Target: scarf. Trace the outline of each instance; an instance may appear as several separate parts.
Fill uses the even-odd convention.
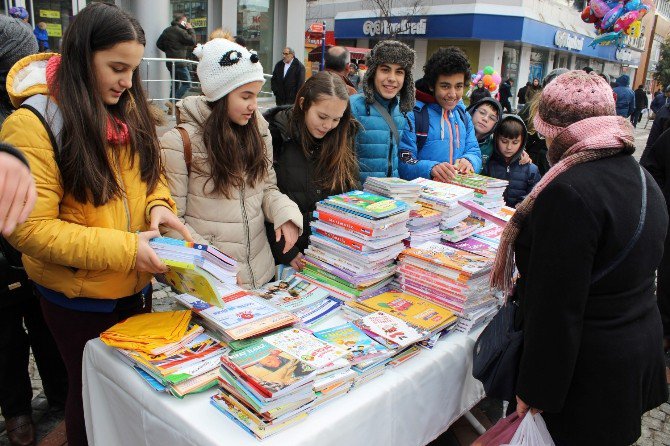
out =
[[[621,153],[633,154],[635,147],[635,143],[632,126],[627,119],[617,116],[598,116],[581,120],[566,127],[556,136],[549,149],[547,155],[551,168],[521,203],[517,207],[516,212],[506,226],[502,234],[499,248],[495,259],[491,276],[491,286],[503,290],[507,296],[512,289],[515,266],[514,255],[514,243],[526,218],[530,215],[537,197],[554,179],[576,165],[612,156]]]
[[[125,145],[129,140],[129,132],[127,124],[119,119],[110,115],[108,118],[106,128],[106,134],[107,142],[113,145]],[[62,61],[61,55],[55,55],[47,60],[46,73],[47,85],[49,93],[52,97],[57,97],[58,90],[57,77],[57,73]]]

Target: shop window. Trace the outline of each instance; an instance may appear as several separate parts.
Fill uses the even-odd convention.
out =
[[[46,24],[49,40],[50,51],[60,51],[60,47],[63,34],[73,16],[72,5],[72,0],[51,1],[47,0],[33,0],[32,7],[34,14],[33,19],[36,26],[40,21]],[[26,7],[30,12],[30,5],[28,1]]]
[[[518,81],[518,71],[520,56],[520,50],[516,48],[504,47],[503,50],[503,55],[501,71],[501,78],[506,79],[511,78]]]
[[[273,47],[274,21],[274,0],[238,0],[237,17],[237,34],[245,39],[248,48],[257,51],[260,60],[266,73],[271,73],[274,63],[272,59]]]
[[[171,16],[167,19],[171,22],[174,13],[181,12],[188,16],[190,22],[195,32],[198,43],[206,43],[208,36],[207,30],[208,18],[208,1],[181,1],[171,0],[170,4],[171,8]]]

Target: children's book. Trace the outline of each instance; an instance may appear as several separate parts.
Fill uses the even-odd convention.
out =
[[[305,362],[285,351],[265,341],[261,341],[241,350],[234,351],[221,357],[222,364],[256,391],[264,398],[277,398],[301,386],[313,381],[314,377],[314,368]]]
[[[408,210],[408,206],[405,202],[358,190],[356,190],[338,195],[329,197],[323,201],[324,204],[350,212],[376,219],[384,218]]]
[[[475,233],[484,229],[484,227],[481,220],[470,216],[461,221],[455,226],[450,228],[446,228],[441,225],[442,233],[442,239],[451,242],[457,242],[466,238],[474,234]]]
[[[492,260],[495,259],[497,251],[497,246],[490,242],[487,242],[483,239],[479,239],[474,237],[470,237],[458,242],[445,242],[446,245],[453,248],[469,252]]]
[[[397,317],[410,324],[423,330],[432,331],[456,321],[456,317],[453,312],[418,297],[405,293],[394,291],[390,291],[369,298],[361,302],[363,305],[367,306],[376,311],[382,311]]]
[[[348,350],[328,344],[318,339],[311,333],[299,328],[292,328],[263,337],[264,341],[275,346],[280,349],[289,353],[303,361],[316,369],[324,367],[347,355]]]
[[[314,336],[328,343],[349,350],[346,359],[352,364],[357,364],[364,361],[368,361],[377,358],[385,357],[389,355],[389,350],[368,336],[354,324],[349,322],[339,326],[315,332]]]
[[[427,333],[419,331],[400,319],[387,313],[381,311],[377,311],[352,322],[366,333],[372,334],[375,338],[387,341],[387,345],[405,347],[422,340]]]
[[[472,173],[473,174],[457,174],[450,182],[450,183],[473,189],[482,194],[486,194],[493,189],[503,189],[508,186],[508,181]]]
[[[267,299],[274,305],[285,311],[293,312],[321,301],[330,295],[328,290],[295,275],[281,281],[270,283],[258,290],[253,292],[258,296]]]
[[[432,242],[428,242],[416,248],[410,248],[403,251],[403,255],[410,256],[415,258],[423,262],[459,271],[464,273],[472,277],[482,274],[488,271],[492,264],[492,260],[474,254],[449,247],[439,243]]]

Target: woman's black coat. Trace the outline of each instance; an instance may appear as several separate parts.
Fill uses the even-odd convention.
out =
[[[515,254],[520,276],[517,286],[524,337],[524,347],[519,372],[517,395],[530,406],[541,409],[552,437],[560,444],[577,445],[630,445],[640,436],[641,414],[667,401],[661,320],[655,298],[655,271],[662,257],[669,216],[661,192],[650,175],[646,174],[648,206],[645,225],[638,241],[620,265],[596,283],[591,284],[592,273],[608,266],[633,236],[639,221],[641,205],[641,181],[637,162],[629,154],[617,156],[577,165],[560,175],[541,192],[515,243]]]

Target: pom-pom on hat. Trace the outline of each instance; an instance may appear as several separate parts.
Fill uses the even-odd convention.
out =
[[[538,110],[533,122],[536,130],[542,135],[553,139],[566,127],[584,119],[599,116],[612,116],[616,115],[615,103],[612,90],[605,80],[599,76],[587,73],[581,70],[574,70],[560,75],[543,89],[540,99]]]
[[[257,81],[264,82],[263,68],[256,53],[226,39],[216,38],[203,45],[198,45],[193,52],[200,61],[197,68],[197,72],[203,93],[209,102],[217,101],[240,86]]]

